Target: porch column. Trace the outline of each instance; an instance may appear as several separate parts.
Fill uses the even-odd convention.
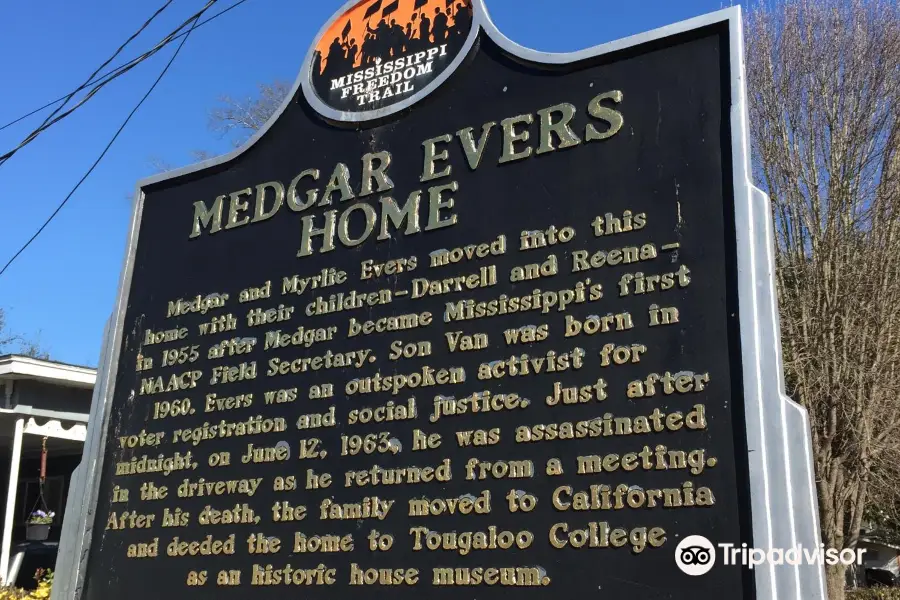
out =
[[[14,518],[15,504],[17,492],[24,427],[25,420],[20,418],[16,421],[10,465],[10,473],[2,539],[2,549],[0,549],[0,576],[4,584],[9,584],[6,580],[9,570],[9,566]]]

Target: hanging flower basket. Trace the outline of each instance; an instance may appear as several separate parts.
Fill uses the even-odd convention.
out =
[[[49,535],[51,525],[56,514],[51,511],[36,510],[30,516],[26,528],[26,540],[31,541],[43,541],[47,539]]]
[[[50,531],[51,525],[47,524],[28,524],[26,528],[26,540],[31,541],[44,541],[48,539]]]

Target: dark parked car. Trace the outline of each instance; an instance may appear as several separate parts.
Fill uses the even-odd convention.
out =
[[[885,586],[888,587],[900,587],[900,578],[898,578],[890,571],[882,569],[868,568],[865,571],[867,587]]]

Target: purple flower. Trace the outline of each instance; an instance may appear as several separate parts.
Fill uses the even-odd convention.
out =
[[[46,511],[39,509],[32,512],[29,517],[28,522],[32,524],[51,524],[56,514],[52,511]]]

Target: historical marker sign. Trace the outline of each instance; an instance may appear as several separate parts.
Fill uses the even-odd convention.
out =
[[[98,394],[92,443],[101,454],[84,487],[88,536],[73,549],[87,557],[67,584],[81,598],[344,598],[546,598],[551,595],[609,598],[821,598],[821,572],[815,568],[762,567],[755,571],[719,564],[701,577],[685,573],[710,559],[688,536],[741,547],[818,545],[804,415],[781,396],[766,200],[748,184],[739,14],[735,9],[573,55],[547,55],[524,50],[497,33],[479,0],[364,0],[342,8],[314,42],[295,92],[266,130],[234,156],[142,182],[108,360],[108,382]]]

